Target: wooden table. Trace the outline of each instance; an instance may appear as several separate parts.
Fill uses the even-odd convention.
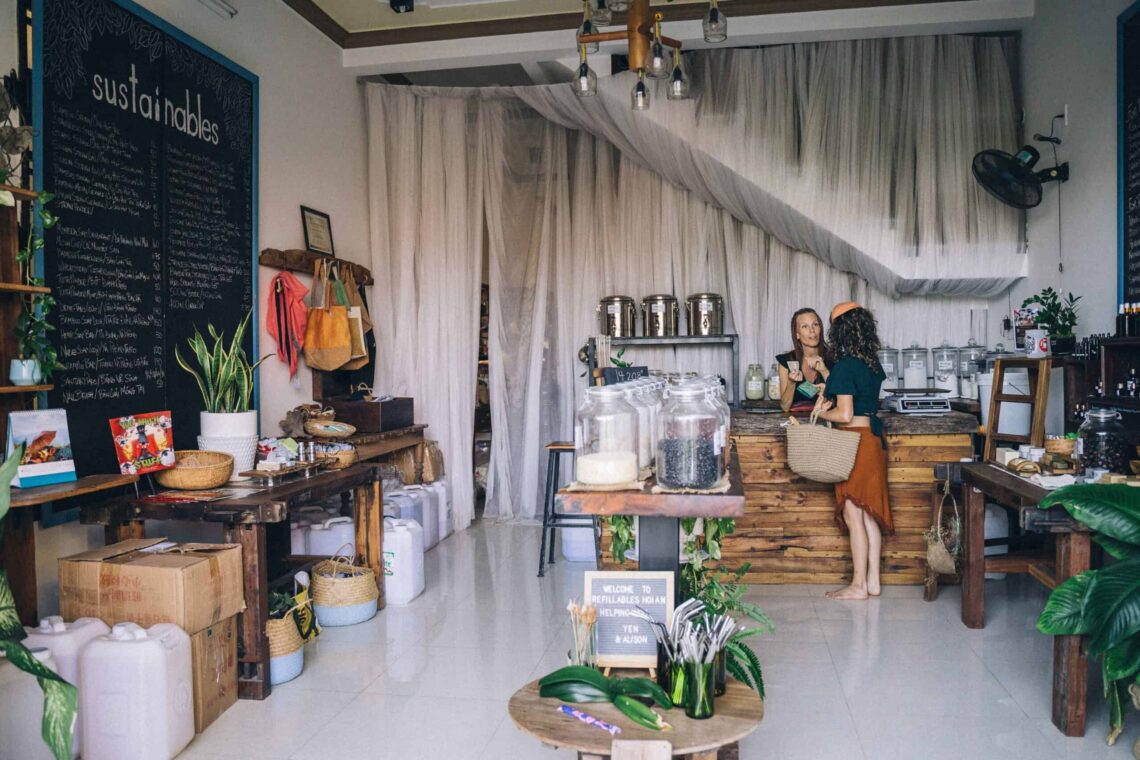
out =
[[[12,488],[9,515],[4,519],[3,536],[0,540],[0,566],[7,574],[15,601],[17,612],[22,624],[32,626],[38,622],[38,611],[35,534],[34,525],[41,505],[96,495],[107,496],[117,489],[124,489],[138,481],[136,475],[106,474],[86,476],[70,482],[24,489]]]
[[[984,627],[985,572],[1027,573],[1051,589],[1090,567],[1090,534],[1087,528],[1075,521],[1060,507],[1041,511],[1037,506],[1049,492],[1026,480],[993,465],[978,463],[960,465],[960,475],[965,491],[965,517],[963,553],[961,617],[965,626],[976,629]],[[1055,636],[1054,644],[1052,720],[1066,736],[1083,736],[1085,731],[1088,662],[1083,652],[1084,636]],[[984,557],[984,533],[985,505],[988,500],[1016,513],[1023,530],[1053,534],[1055,545],[1053,555],[1015,553],[988,557]]]
[[[376,466],[365,463],[282,484],[248,496],[209,502],[165,503],[132,498],[95,506],[82,511],[84,523],[104,525],[107,543],[145,536],[144,520],[183,520],[222,523],[226,542],[241,545],[244,576],[245,611],[240,615],[238,650],[239,673],[238,686],[239,698],[263,700],[270,695],[268,641],[265,631],[268,614],[270,581],[277,574],[286,572],[291,562],[304,562],[315,558],[289,556],[289,531],[281,528],[268,537],[267,526],[288,522],[290,510],[351,492],[355,503],[355,538],[358,564],[372,569],[380,589],[378,608],[384,607],[382,565],[383,518],[380,481]]]
[[[693,760],[726,760],[739,757],[738,742],[756,729],[764,716],[764,704],[756,693],[739,682],[729,678],[726,694],[715,699],[713,718],[705,720],[687,719],[681,706],[666,711],[655,707],[674,728],[670,731],[656,731],[638,726],[609,703],[593,703],[577,705],[582,711],[621,727],[622,731],[618,738],[625,740],[665,740],[672,744],[674,756],[687,757]],[[613,737],[606,732],[558,712],[560,700],[539,697],[538,681],[533,681],[517,691],[509,700],[509,716],[521,730],[548,745],[577,751],[582,760],[609,757]]]

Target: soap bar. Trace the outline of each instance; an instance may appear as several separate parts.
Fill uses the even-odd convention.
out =
[[[998,464],[1004,467],[1008,465],[1009,461],[1017,457],[1018,457],[1018,452],[1012,448],[1001,447],[996,449],[995,454],[996,460]]]

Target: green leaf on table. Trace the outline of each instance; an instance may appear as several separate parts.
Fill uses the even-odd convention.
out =
[[[1051,593],[1037,622],[1037,630],[1048,635],[1081,635],[1089,632],[1089,621],[1085,619],[1084,612],[1085,600],[1090,588],[1094,583],[1097,571],[1089,570],[1072,577],[1060,585]]]
[[[1100,545],[1109,555],[1116,559],[1121,560],[1133,557],[1140,556],[1140,545],[1132,544],[1102,535],[1093,535],[1093,541]]]
[[[0,639],[0,649],[11,663],[21,670],[35,676],[44,694],[41,735],[57,760],[70,760],[71,756],[73,729],[77,708],[77,689],[45,666],[25,647],[17,641]]]
[[[1044,509],[1060,505],[1074,518],[1095,532],[1126,543],[1140,545],[1140,490],[1124,485],[1078,484],[1057,489],[1044,498],[1039,506]]]

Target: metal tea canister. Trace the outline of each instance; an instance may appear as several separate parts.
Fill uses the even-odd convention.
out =
[[[635,314],[636,308],[634,298],[627,296],[621,295],[605,296],[599,303],[596,309],[599,319],[599,329],[601,334],[613,337],[634,337],[636,321]]]
[[[689,296],[686,300],[688,335],[693,336],[719,336],[723,334],[724,307],[723,299],[719,294],[711,293],[700,293]]]
[[[679,333],[679,307],[677,298],[667,294],[656,294],[645,297],[642,301],[641,308],[643,327],[643,335],[649,337],[676,337]]]

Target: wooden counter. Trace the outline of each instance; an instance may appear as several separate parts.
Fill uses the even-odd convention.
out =
[[[745,516],[736,519],[736,532],[722,541],[722,565],[734,569],[749,561],[752,567],[746,577],[748,583],[816,583],[841,584],[850,580],[851,563],[848,540],[835,521],[834,486],[806,481],[787,469],[784,429],[780,425],[786,415],[734,412],[732,435],[737,445],[745,494]],[[977,429],[977,418],[959,412],[930,417],[881,413],[887,435],[889,497],[897,534],[884,540],[882,578],[884,584],[923,584],[926,572],[924,531],[930,526],[935,494],[934,464],[958,461],[973,454],[973,435]],[[617,567],[608,553],[608,535],[603,537],[603,565]]]

